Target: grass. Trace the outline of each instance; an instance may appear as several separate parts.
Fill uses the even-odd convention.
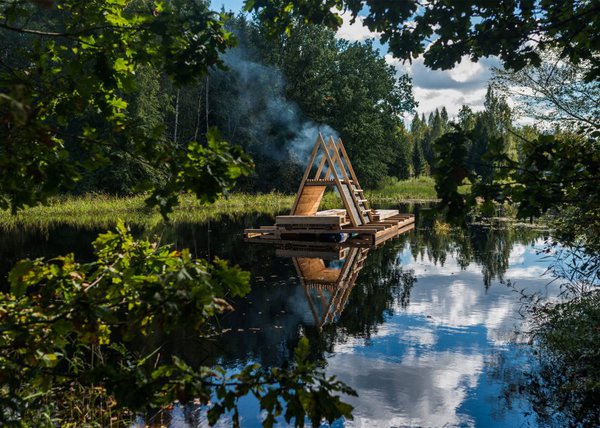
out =
[[[22,228],[32,228],[44,230],[60,224],[84,228],[112,228],[119,217],[127,223],[150,228],[158,225],[164,221],[157,210],[146,208],[144,195],[124,197],[111,196],[103,194],[90,194],[82,196],[67,196],[55,198],[47,205],[28,208],[14,215],[6,211],[0,211],[0,230],[12,230]],[[258,194],[234,193],[228,197],[217,200],[214,204],[206,205],[200,204],[193,195],[181,195],[179,205],[169,218],[174,223],[201,223],[211,220],[217,220],[222,217],[237,218],[251,214],[262,214],[274,216],[291,209],[295,196],[278,193]],[[433,187],[433,180],[428,177],[391,183],[382,189],[367,192],[367,196],[374,206],[379,202],[401,202],[407,200],[434,200],[436,196]],[[342,204],[334,193],[327,193],[321,204],[321,209],[339,208]]]
[[[0,212],[0,229],[8,230],[23,227],[36,228],[44,230],[55,225],[63,224],[83,228],[106,228],[114,226],[119,217],[129,224],[150,227],[160,224],[163,220],[157,209],[149,209],[145,204],[145,195],[119,197],[100,194],[89,194],[81,197],[63,197],[52,200],[45,206],[37,206],[20,211],[16,216],[6,211]],[[170,216],[170,220],[174,223],[194,222],[201,223],[224,216],[235,217],[252,213],[273,215],[291,207],[293,196],[271,193],[257,195],[235,194],[227,198],[222,198],[213,204],[203,206],[193,195],[182,195],[178,206]]]
[[[434,187],[435,183],[433,178],[424,176],[421,177],[398,181],[399,180],[391,180],[381,188],[376,190],[366,192],[369,200],[375,203],[378,201],[428,201],[437,200],[437,195]]]

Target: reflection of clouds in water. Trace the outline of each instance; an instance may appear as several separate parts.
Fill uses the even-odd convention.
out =
[[[348,400],[356,407],[354,422],[347,422],[347,426],[366,427],[414,426],[433,426],[472,425],[466,416],[457,412],[468,391],[476,385],[484,364],[483,356],[444,351],[430,353],[421,356],[408,352],[401,364],[397,364],[350,354],[337,355],[330,360],[330,372],[359,390],[361,397]]]
[[[479,325],[485,326],[488,330],[500,327],[512,311],[515,302],[486,292],[480,281],[480,277],[473,278],[470,274],[463,274],[471,278],[465,280],[457,278],[448,284],[439,281],[428,279],[417,284],[421,285],[411,297],[411,303],[406,309],[407,313],[415,316],[424,315],[429,316],[436,324],[456,328],[467,327]]]
[[[413,426],[475,426],[476,422],[464,408],[465,404],[473,394],[489,394],[490,399],[497,397],[480,377],[485,370],[485,360],[493,349],[502,349],[507,346],[516,325],[521,323],[518,298],[511,288],[496,282],[487,290],[484,286],[480,266],[473,263],[462,271],[455,257],[448,253],[444,265],[435,266],[429,260],[413,259],[407,246],[399,256],[404,269],[415,271],[418,281],[412,291],[409,305],[403,309],[399,304],[394,309],[394,313],[372,336],[368,344],[362,339],[352,339],[335,347],[335,354],[329,360],[328,371],[359,391],[359,399],[351,399],[355,408],[355,421],[348,426],[367,427]],[[542,277],[546,267],[532,262],[538,259],[532,246],[516,245],[510,256],[510,264],[505,276],[531,291],[543,290],[550,279]],[[478,402],[484,401],[487,397],[477,397]]]
[[[530,279],[541,279],[546,272],[548,268],[541,266],[527,266],[529,267],[517,268],[509,268],[504,276],[505,279],[517,280]],[[549,282],[548,276],[546,281]]]
[[[408,327],[401,335],[401,341],[410,345],[425,346],[432,346],[436,344],[437,340],[434,329],[430,328],[418,327]]]
[[[512,247],[511,252],[509,258],[509,264],[510,266],[514,266],[516,264],[520,264],[524,263],[525,259],[524,255],[525,255],[526,252],[528,247],[522,244],[516,244]]]
[[[481,273],[481,267],[473,263],[468,266],[464,269],[461,268],[456,261],[456,259],[448,257],[443,266],[440,264],[435,265],[428,261],[412,260],[407,263],[403,263],[403,266],[408,270],[412,269],[419,280],[423,277],[438,276],[454,276],[465,272],[480,275]]]
[[[368,339],[348,336],[334,344],[334,353],[328,357],[327,371],[357,390],[359,398],[345,397],[355,408],[355,421],[347,421],[344,425],[353,427],[450,426],[510,426],[510,417],[493,420],[491,407],[486,400],[497,401],[500,385],[490,380],[487,363],[492,353],[510,349],[509,340],[516,324],[520,323],[518,295],[510,288],[495,281],[488,290],[484,286],[480,265],[473,263],[462,271],[455,256],[447,253],[444,266],[433,264],[427,257],[414,259],[407,245],[398,256],[404,270],[414,270],[418,280],[411,292],[410,303],[404,308],[397,302],[383,324],[379,324]],[[534,260],[539,260],[533,247],[516,244],[510,255],[509,268],[504,277],[529,290],[543,290],[549,279],[539,277],[545,270],[544,264],[533,264]],[[313,323],[312,316],[300,287],[295,287],[281,298],[289,302],[287,317],[297,322]],[[257,403],[245,400],[242,426],[260,426],[260,410]],[[216,426],[229,426],[232,420],[226,419]],[[522,417],[514,416],[514,420],[523,421]]]

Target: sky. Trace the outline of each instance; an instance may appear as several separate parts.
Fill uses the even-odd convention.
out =
[[[387,47],[379,44],[377,34],[371,32],[362,24],[360,15],[354,24],[350,24],[350,15],[342,15],[344,23],[337,33],[337,37],[352,41],[363,41],[370,38],[375,39],[375,45],[385,57],[387,62],[398,70],[398,73],[407,73],[412,76],[414,95],[419,104],[417,111],[426,115],[436,109],[445,106],[450,117],[456,116],[462,105],[468,105],[475,111],[482,110],[488,82],[492,75],[492,68],[502,66],[497,58],[482,58],[477,63],[472,62],[466,57],[451,70],[432,70],[424,66],[422,58],[415,59],[411,64],[392,57],[387,51]],[[245,0],[213,0],[212,5],[219,9],[224,6],[226,10],[240,11]]]
[[[482,110],[488,82],[492,75],[492,68],[502,66],[498,58],[482,58],[477,62],[473,62],[467,57],[463,57],[462,61],[451,70],[433,70],[425,67],[422,56],[410,63],[392,57],[387,51],[387,47],[379,45],[380,51],[385,57],[387,62],[395,67],[399,73],[407,73],[412,76],[414,95],[419,104],[417,112],[427,114],[445,105],[450,117],[456,116],[462,105],[469,105],[474,111]],[[342,15],[344,23],[337,33],[337,37],[352,41],[363,41],[370,38],[378,39],[378,35],[362,25],[361,17],[359,16],[354,24],[350,24],[350,15]]]

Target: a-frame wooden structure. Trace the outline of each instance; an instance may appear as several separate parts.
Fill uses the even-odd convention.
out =
[[[348,156],[341,139],[336,140],[331,136],[326,144],[320,133],[313,148],[293,206],[290,215],[295,216],[313,216],[318,212],[319,206],[327,188],[336,188],[343,203],[348,219],[354,227],[365,225],[373,222],[373,215]]]
[[[399,234],[414,228],[414,216],[410,214],[400,214],[398,210],[388,209],[372,210],[368,203],[341,139],[330,137],[326,143],[319,133],[311,153],[294,202],[290,215],[278,215],[274,226],[263,226],[243,230],[245,239],[257,242],[276,242],[290,240],[329,240],[329,242],[341,242],[349,237],[354,241],[358,241],[365,245],[377,245]],[[336,189],[343,203],[343,208],[323,211],[318,210],[325,193],[328,188]]]

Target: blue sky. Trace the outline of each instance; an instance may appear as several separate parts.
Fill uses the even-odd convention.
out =
[[[244,1],[245,0],[213,0],[211,3],[213,6],[219,9],[223,6],[224,6],[226,10],[230,10],[236,12],[240,11],[243,5]]]
[[[483,103],[488,82],[492,74],[492,67],[500,67],[500,62],[494,58],[484,58],[475,63],[466,58],[451,70],[432,70],[425,67],[421,58],[414,60],[412,64],[404,63],[388,54],[386,46],[380,46],[382,55],[386,57],[386,61],[397,69],[399,73],[408,73],[412,76],[415,98],[419,103],[418,112],[427,114],[437,108],[446,107],[450,116],[455,116],[463,104],[469,105],[475,111],[483,109]],[[363,41],[369,38],[379,39],[377,34],[371,32],[362,25],[360,16],[353,26],[349,24],[350,17],[343,14],[344,22],[336,36],[352,41]],[[217,10],[224,6],[226,10],[237,12],[241,10],[244,0],[213,0],[212,4]]]

